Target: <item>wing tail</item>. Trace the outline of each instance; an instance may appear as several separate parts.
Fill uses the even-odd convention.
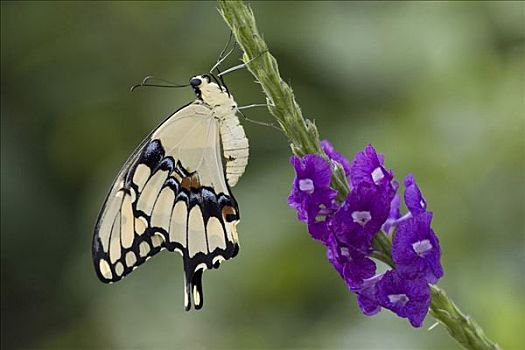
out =
[[[188,276],[188,271],[186,271],[185,286],[185,310],[188,311],[191,309],[192,302],[196,311],[202,308],[204,299],[203,298],[202,281],[203,269],[200,269],[194,272],[189,272],[190,276]]]

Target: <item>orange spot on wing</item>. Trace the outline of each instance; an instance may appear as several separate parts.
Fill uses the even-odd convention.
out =
[[[230,206],[224,206],[222,209],[222,214],[225,219],[227,216],[228,215],[236,215],[236,211],[234,207]]]
[[[191,177],[191,181],[190,186],[193,188],[200,188],[201,186],[199,176],[197,174],[193,174]]]
[[[190,190],[191,184],[191,179],[188,177],[184,177],[186,178],[183,178],[181,182],[181,186],[187,190]]]
[[[181,182],[181,186],[186,189],[189,190],[192,188],[195,189],[197,189],[201,187],[199,176],[195,173],[190,176],[186,177],[183,178]]]

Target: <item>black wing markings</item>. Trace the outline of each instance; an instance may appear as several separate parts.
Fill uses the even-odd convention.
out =
[[[239,220],[239,212],[237,203],[232,195],[222,193],[216,194],[212,187],[200,186],[197,172],[189,173],[179,161],[175,162],[171,156],[166,156],[160,140],[151,140],[143,145],[136,155],[132,156],[136,161],[132,163],[123,177],[124,181],[123,186],[116,192],[122,192],[122,198],[115,219],[122,218],[122,204],[126,195],[132,196],[134,190],[136,199],[132,202],[133,218],[141,218],[146,221],[145,225],[146,229],[142,234],[138,234],[134,228],[132,246],[126,249],[120,244],[120,257],[112,263],[109,255],[113,230],[112,227],[107,251],[103,251],[99,235],[94,235],[93,252],[95,266],[102,260],[108,262],[111,273],[111,279],[101,274],[100,267],[96,268],[97,274],[101,281],[110,283],[118,281],[164,248],[173,251],[178,250],[182,253],[184,262],[186,299],[185,304],[186,311],[191,308],[190,300],[193,299],[195,308],[199,309],[203,306],[202,287],[202,274],[205,269],[219,268],[221,260],[227,260],[236,256],[239,248],[235,238],[228,237],[228,225]],[[141,194],[138,185],[133,182],[133,177],[137,168],[142,163],[150,169],[149,175],[143,186],[160,170],[168,172],[166,180],[156,195],[156,201],[164,188],[169,188],[173,193],[175,198],[171,208],[172,212],[178,202],[183,201],[186,205],[186,241],[184,245],[170,240],[169,227],[156,227],[151,225],[151,216],[138,209],[137,204]],[[190,257],[187,235],[189,231],[189,214],[194,206],[199,206],[202,216],[205,232],[207,252],[200,251]],[[213,217],[219,220],[224,236],[225,248],[216,247],[212,252],[209,247],[208,221]],[[163,236],[162,242],[153,242],[154,236],[159,234]],[[152,215],[156,203],[153,204]],[[229,227],[230,231],[235,228]]]

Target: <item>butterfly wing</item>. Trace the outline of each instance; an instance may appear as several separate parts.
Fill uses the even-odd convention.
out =
[[[196,310],[203,306],[201,278],[204,270],[219,267],[220,263],[235,256],[238,251],[238,240],[236,226],[239,220],[238,206],[225,180],[220,150],[219,125],[208,106],[195,102],[176,112],[155,130],[137,149],[130,157],[117,177],[98,217],[93,242],[93,258],[98,277],[104,282],[116,282],[161,250],[177,251],[183,256],[185,275],[185,309],[190,310],[192,298]]]

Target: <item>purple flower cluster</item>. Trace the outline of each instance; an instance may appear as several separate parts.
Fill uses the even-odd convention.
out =
[[[298,219],[307,223],[310,234],[326,246],[328,259],[352,292],[357,295],[358,304],[364,314],[370,316],[385,308],[409,320],[414,327],[421,327],[430,305],[430,294],[429,283],[434,284],[444,275],[441,265],[439,241],[431,227],[432,213],[427,210],[427,204],[411,174],[405,178],[404,201],[408,210],[407,214],[401,216],[401,197],[397,192],[399,185],[390,169],[385,168],[383,157],[370,145],[356,155],[351,163],[333,148],[329,142],[325,140],[320,144],[329,161],[319,155],[309,154],[302,157],[292,156],[290,160],[295,169],[296,174],[288,200],[290,205],[297,210]],[[372,242],[375,234],[385,234],[392,242],[392,258],[396,268],[381,274],[376,274],[376,264],[370,257],[373,251]],[[337,162],[344,170],[352,189],[342,204],[336,201],[337,192],[330,186],[332,170]]]

